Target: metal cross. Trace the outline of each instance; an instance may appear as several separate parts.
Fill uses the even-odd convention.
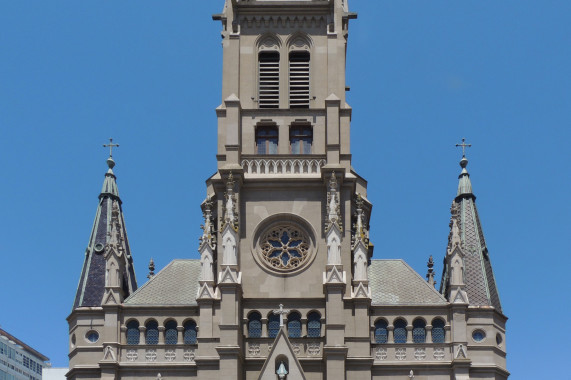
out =
[[[119,144],[114,144],[112,138],[109,138],[109,144],[103,144],[103,147],[109,147],[110,151],[110,157],[112,157],[112,149],[115,147],[119,147]]]
[[[456,144],[456,147],[462,147],[463,151],[463,157],[465,157],[466,149],[467,147],[471,147],[473,145],[471,144],[466,144],[466,140],[464,137],[462,140],[462,144]]]
[[[284,315],[288,314],[291,311],[289,310],[284,310],[282,304],[280,304],[279,307],[279,309],[273,311],[273,314],[281,316],[280,317],[280,327],[283,327],[284,325]]]

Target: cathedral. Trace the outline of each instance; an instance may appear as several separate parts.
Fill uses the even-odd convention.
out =
[[[501,305],[490,258],[476,206],[465,154],[461,157],[458,190],[452,201],[450,226],[440,286],[437,290],[431,257],[425,279],[402,260],[385,258],[385,252],[374,253],[368,224],[372,209],[366,181],[352,168],[350,138],[352,109],[346,102],[345,68],[349,22],[358,16],[350,11],[346,0],[226,0],[222,13],[212,16],[222,27],[223,65],[222,104],[216,109],[217,127],[216,173],[206,180],[205,198],[201,206],[204,221],[198,249],[200,259],[175,259],[155,274],[152,262],[147,282],[137,281],[122,208],[114,171],[115,161],[110,157],[69,321],[70,368],[68,380],[98,379],[113,380],[158,379],[321,380],[405,379],[428,380],[507,379],[505,317]]]

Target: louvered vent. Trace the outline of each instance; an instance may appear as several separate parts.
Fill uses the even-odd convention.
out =
[[[310,98],[309,88],[310,86],[309,72],[310,54],[307,52],[293,52],[290,54],[289,73],[289,100],[290,108],[309,108]]]
[[[278,52],[263,52],[259,54],[259,108],[279,108],[279,63],[280,57]]]

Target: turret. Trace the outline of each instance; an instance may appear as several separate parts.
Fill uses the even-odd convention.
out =
[[[469,305],[474,306],[493,306],[497,311],[502,312],[501,304],[496,285],[489,254],[475,202],[476,198],[473,192],[470,176],[467,170],[468,161],[464,153],[460,165],[462,170],[459,176],[459,182],[457,195],[452,203],[449,241],[444,266],[443,275],[440,288],[440,292],[447,297],[457,293],[453,291],[453,287],[460,285],[464,288],[467,294]],[[452,257],[462,258],[463,264],[459,268]],[[460,145],[464,148],[470,146],[464,143]],[[454,298],[448,300],[454,303]]]
[[[97,307],[110,300],[108,294],[104,301],[105,292],[112,293],[113,302],[120,303],[137,289],[137,284],[122,211],[122,202],[120,198],[114,172],[115,162],[110,154],[107,162],[108,168],[99,198],[99,202],[94,223],[85,254],[85,259],[74,303],[73,309],[84,307]]]

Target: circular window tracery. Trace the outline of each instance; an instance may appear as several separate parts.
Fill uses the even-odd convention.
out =
[[[287,271],[296,269],[306,262],[309,256],[311,248],[309,239],[306,233],[299,227],[291,224],[280,224],[273,226],[264,232],[260,240],[261,257],[269,266],[280,271]]]

